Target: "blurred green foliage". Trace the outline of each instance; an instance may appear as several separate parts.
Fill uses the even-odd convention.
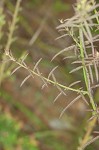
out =
[[[62,2],[64,1],[59,0],[55,0],[53,4],[53,10],[58,13],[60,12],[67,11],[70,9],[70,5],[66,3]]]
[[[15,107],[24,114],[25,114],[25,116],[31,121],[29,122],[33,122],[33,124],[36,124],[37,128],[39,126],[43,128],[45,128],[45,127],[41,120],[32,112],[30,111],[32,110],[30,110],[25,106],[16,100],[13,99],[13,97],[2,89],[1,89],[0,93],[0,97],[1,97],[8,103],[14,107]]]
[[[52,7],[54,11],[54,12],[59,13],[64,11],[68,11],[70,9],[70,5],[69,4],[64,2],[60,0],[55,0],[53,1],[52,2]],[[43,3],[46,3],[46,1],[40,0],[32,0],[30,1],[32,2],[28,3],[28,7],[32,8],[30,7],[34,8],[33,7],[35,8],[35,6],[39,6]]]
[[[3,11],[1,7],[0,9],[0,27],[4,25],[5,23],[5,14],[4,16]]]
[[[5,23],[5,15],[3,14],[3,10],[4,9],[0,8],[0,40],[2,38],[3,34],[2,29]]]
[[[0,148],[4,148],[4,150],[11,150],[15,149],[15,147],[19,146],[23,149],[21,150],[39,150],[37,146],[35,141],[32,141],[31,143],[30,137],[22,134],[21,127],[20,129],[20,124],[16,121],[10,117],[8,116],[10,115],[4,114],[1,113],[0,116],[0,146],[1,146]]]
[[[5,115],[1,114],[0,117],[0,133],[1,137],[0,135],[0,141],[1,145],[3,145],[6,149],[8,146],[9,149],[13,147],[17,142],[18,134],[19,130],[19,126],[12,120],[10,119]]]
[[[35,8],[35,6],[38,6],[44,2],[41,0],[31,0],[28,4],[27,2],[27,6],[30,8]]]

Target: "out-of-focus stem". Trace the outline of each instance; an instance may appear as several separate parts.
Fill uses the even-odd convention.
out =
[[[7,43],[5,47],[5,50],[6,54],[4,53],[4,55],[2,57],[2,63],[0,69],[0,86],[1,84],[1,83],[5,75],[4,74],[6,66],[6,62],[5,64],[6,60],[6,55],[8,52],[9,54],[9,50],[13,41],[13,34],[16,26],[17,20],[17,16],[19,11],[21,0],[17,0],[17,1],[14,14],[13,17],[12,22],[10,26],[9,31]]]
[[[79,150],[83,150],[84,145],[90,140],[90,137],[92,132],[97,120],[96,116],[95,118],[88,123],[87,130],[82,140],[78,149]]]

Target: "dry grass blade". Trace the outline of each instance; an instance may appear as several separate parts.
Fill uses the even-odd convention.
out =
[[[31,76],[31,74],[29,74],[22,82],[20,86],[21,88],[22,86]]]
[[[65,111],[75,103],[75,102],[81,98],[81,95],[78,96],[67,105],[63,110],[60,115],[60,119],[61,118]]]

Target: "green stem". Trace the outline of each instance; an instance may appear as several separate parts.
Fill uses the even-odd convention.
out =
[[[38,73],[33,70],[31,70],[28,66],[23,63],[21,63],[21,62],[16,60],[12,55],[8,54],[7,55],[9,58],[11,60],[17,64],[19,66],[20,66],[28,71],[30,71],[28,72],[32,74],[30,75],[35,75],[39,77],[45,81],[52,84],[60,87],[64,89],[64,90],[68,90],[73,91],[79,93],[81,93],[85,95],[86,93],[88,96],[88,92],[83,90],[76,89],[68,87],[59,83],[56,81],[56,82],[45,77]]]
[[[90,83],[88,71],[86,66],[85,61],[84,51],[82,37],[83,32],[82,31],[82,24],[79,30],[80,42],[80,44],[79,45],[81,58],[82,60],[83,72],[85,84],[87,89],[89,98],[90,98],[90,102],[92,106],[93,110],[96,110],[96,108],[93,98],[90,87]]]

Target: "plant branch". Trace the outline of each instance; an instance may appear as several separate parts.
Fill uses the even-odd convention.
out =
[[[12,42],[13,44],[14,39],[13,34],[16,27],[16,24],[18,20],[17,19],[18,14],[20,6],[21,0],[17,0],[15,10],[13,17],[12,22],[10,26],[9,31],[7,43],[5,47],[5,52],[7,53],[9,53],[9,49],[10,49]],[[3,79],[4,78],[5,78],[4,72],[6,67],[6,62],[5,64],[6,58],[6,57],[5,53],[4,53],[2,57],[2,63],[0,69],[0,86]]]

